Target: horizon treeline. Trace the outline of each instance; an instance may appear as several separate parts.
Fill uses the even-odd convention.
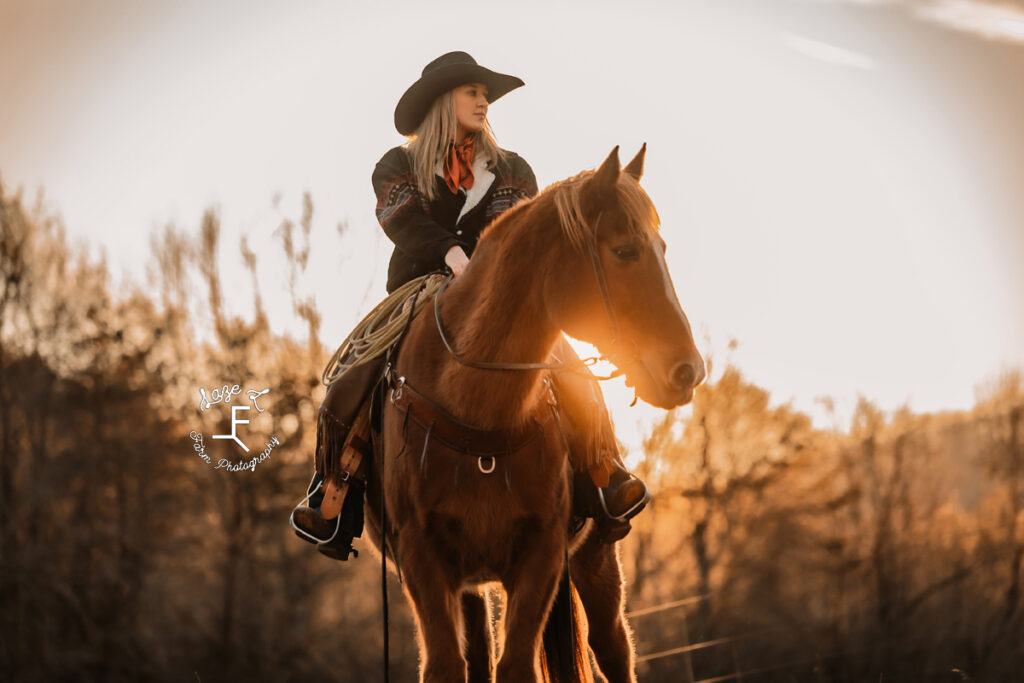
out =
[[[228,314],[216,263],[223,246],[218,213],[208,209],[193,231],[170,225],[152,234],[148,287],[113,293],[107,266],[68,241],[61,220],[0,183],[0,678],[7,680],[201,681],[374,680],[380,677],[382,635],[379,560],[371,551],[341,565],[295,537],[286,520],[311,475],[316,412],[325,392],[319,378],[330,353],[313,296],[302,289],[315,207],[307,194],[300,215],[279,226],[294,312],[305,325],[302,338],[273,333],[259,295],[258,258],[243,238],[237,248],[255,291],[249,319]],[[709,377],[688,410],[668,411],[645,439],[637,468],[655,495],[620,548],[641,681],[1011,681],[1024,669],[1024,373],[1012,370],[981,385],[973,410],[932,415],[883,411],[861,398],[849,429],[821,429],[788,405],[778,405],[728,360],[709,359]],[[390,576],[392,680],[415,680],[418,664],[414,625],[396,577]],[[229,406],[247,405],[249,452],[230,459],[253,462],[241,472],[217,468],[225,443],[206,441],[206,460],[190,435],[228,432]],[[201,341],[188,320],[197,309],[212,322],[213,337]],[[208,393],[226,383],[240,386],[234,402]],[[200,387],[220,410],[199,410]]]

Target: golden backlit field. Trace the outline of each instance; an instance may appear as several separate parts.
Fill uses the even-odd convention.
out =
[[[381,655],[379,562],[369,550],[345,565],[326,559],[295,537],[286,520],[311,475],[315,414],[324,392],[319,375],[337,340],[321,338],[321,312],[298,284],[306,263],[313,203],[276,233],[288,258],[292,300],[306,327],[284,336],[272,332],[258,294],[244,320],[225,314],[225,289],[216,268],[220,227],[216,212],[208,212],[199,227],[161,230],[153,236],[149,284],[132,290],[113,287],[107,267],[64,239],[61,221],[0,185],[0,668],[2,680],[204,681],[378,681]],[[641,681],[1011,681],[1024,669],[1024,377],[1018,372],[980,380],[974,410],[942,414],[886,413],[861,400],[851,424],[817,430],[808,417],[773,400],[727,359],[713,357],[709,382],[699,390],[691,413],[668,413],[632,457],[655,496],[621,547]],[[199,391],[226,383],[270,391],[249,432],[278,437],[281,445],[250,471],[228,472],[198,458],[189,433],[223,431],[224,412],[199,413]],[[412,619],[392,576],[392,681],[414,680],[418,664]],[[239,252],[258,291],[258,257],[243,243]]]

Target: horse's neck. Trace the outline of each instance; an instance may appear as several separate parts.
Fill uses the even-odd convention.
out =
[[[473,266],[453,283],[443,298],[442,311],[447,335],[457,353],[468,362],[538,363],[547,361],[561,332],[550,323],[544,309],[541,277],[537,277],[539,257],[527,244],[504,244],[496,242],[474,254]],[[540,396],[544,372],[536,370],[484,370],[467,367],[450,358],[439,379],[453,413],[482,428],[514,427],[522,424],[532,415]]]

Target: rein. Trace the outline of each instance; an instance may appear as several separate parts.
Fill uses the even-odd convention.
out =
[[[383,674],[385,683],[390,683],[389,624],[389,603],[386,562],[388,545],[388,529],[384,479],[384,469],[385,459],[382,454],[379,460],[381,485],[379,512],[381,524],[381,580],[382,606]],[[385,376],[389,373],[392,360],[409,330],[418,310],[416,305],[421,292],[427,287],[427,279],[423,278],[419,283],[412,297],[412,303],[409,307],[409,314],[395,343],[387,349]],[[397,548],[393,548],[393,562],[401,580],[401,570],[399,565]]]
[[[446,334],[440,311],[439,298],[446,290],[454,275],[448,275],[434,296],[434,311],[436,325],[443,344],[452,358],[462,365],[476,369],[508,371],[550,370],[555,372],[569,371],[593,381],[605,381],[624,375],[625,371],[618,368],[606,376],[597,376],[589,372],[581,372],[577,369],[593,366],[598,360],[611,360],[603,356],[593,356],[571,364],[562,362],[552,363],[537,362],[533,363],[470,361],[465,359],[455,351]],[[601,211],[590,233],[592,238],[587,240],[588,250],[604,307],[613,329],[612,349],[617,348],[620,344],[621,329],[612,304],[603,266],[598,252],[597,229],[603,215]],[[636,357],[636,345],[633,341],[633,353],[628,356],[630,360]]]

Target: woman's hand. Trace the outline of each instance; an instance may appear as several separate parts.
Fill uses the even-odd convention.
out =
[[[462,247],[458,246],[453,246],[447,252],[445,258],[445,263],[452,271],[454,278],[462,274],[469,262],[469,259],[466,255]]]

